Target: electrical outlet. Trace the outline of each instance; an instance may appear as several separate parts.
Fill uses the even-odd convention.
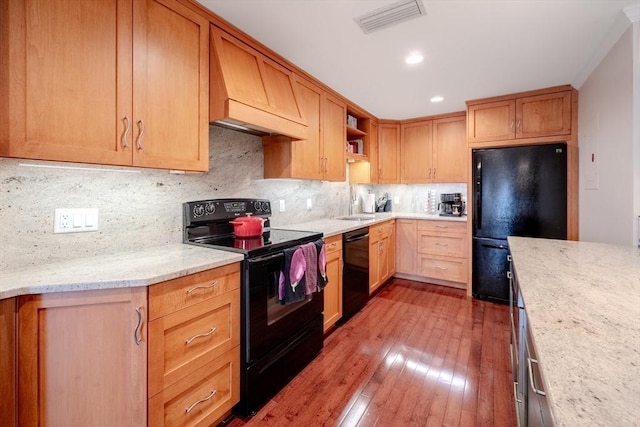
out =
[[[307,198],[307,205],[306,203],[307,210],[311,210],[312,208],[312,200],[311,198]]]
[[[57,208],[54,213],[54,233],[69,233],[95,231],[98,230],[98,209],[93,208],[75,209],[63,209]]]
[[[279,211],[281,212],[285,212],[285,200],[280,200],[279,203]]]

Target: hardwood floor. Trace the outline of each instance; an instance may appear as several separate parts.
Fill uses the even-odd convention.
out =
[[[313,426],[516,426],[509,355],[509,336],[508,307],[488,302],[472,300],[461,290],[397,279],[393,279],[384,289],[372,298],[364,309],[326,338],[324,347],[319,356],[275,396],[251,419],[234,418],[228,425],[233,427],[270,425]]]

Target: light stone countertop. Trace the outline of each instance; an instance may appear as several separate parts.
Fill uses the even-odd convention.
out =
[[[0,299],[21,295],[68,291],[145,286],[240,261],[245,258],[242,254],[178,243],[149,249],[94,257],[80,258],[59,263],[48,264],[20,269],[0,271]]]
[[[543,389],[547,394],[557,426],[640,426],[640,407],[638,399],[640,395],[640,249],[632,246],[619,246],[597,243],[509,237],[508,240],[544,382]]]
[[[281,226],[273,226],[274,229],[282,229],[299,230],[319,232],[323,233],[324,237],[330,237],[360,228],[393,219],[416,219],[463,222],[468,221],[466,216],[459,217],[443,216],[430,214],[410,213],[382,212],[384,213],[366,214],[355,214],[352,216],[363,217],[369,217],[369,220],[348,220],[335,218],[318,220],[287,225]]]

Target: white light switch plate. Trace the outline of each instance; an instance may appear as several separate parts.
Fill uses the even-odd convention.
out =
[[[87,208],[79,209],[75,208],[71,209],[66,209],[61,208],[55,209],[54,218],[54,233],[70,233],[96,231],[98,230],[98,209],[94,208]]]
[[[285,200],[280,200],[279,203],[279,211],[281,212],[285,212]]]

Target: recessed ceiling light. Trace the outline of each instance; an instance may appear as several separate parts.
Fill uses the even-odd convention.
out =
[[[410,65],[417,64],[423,61],[424,57],[418,53],[413,53],[411,54],[405,58],[405,62]]]
[[[443,101],[445,99],[441,96],[435,96],[429,99],[433,103],[435,103]]]

